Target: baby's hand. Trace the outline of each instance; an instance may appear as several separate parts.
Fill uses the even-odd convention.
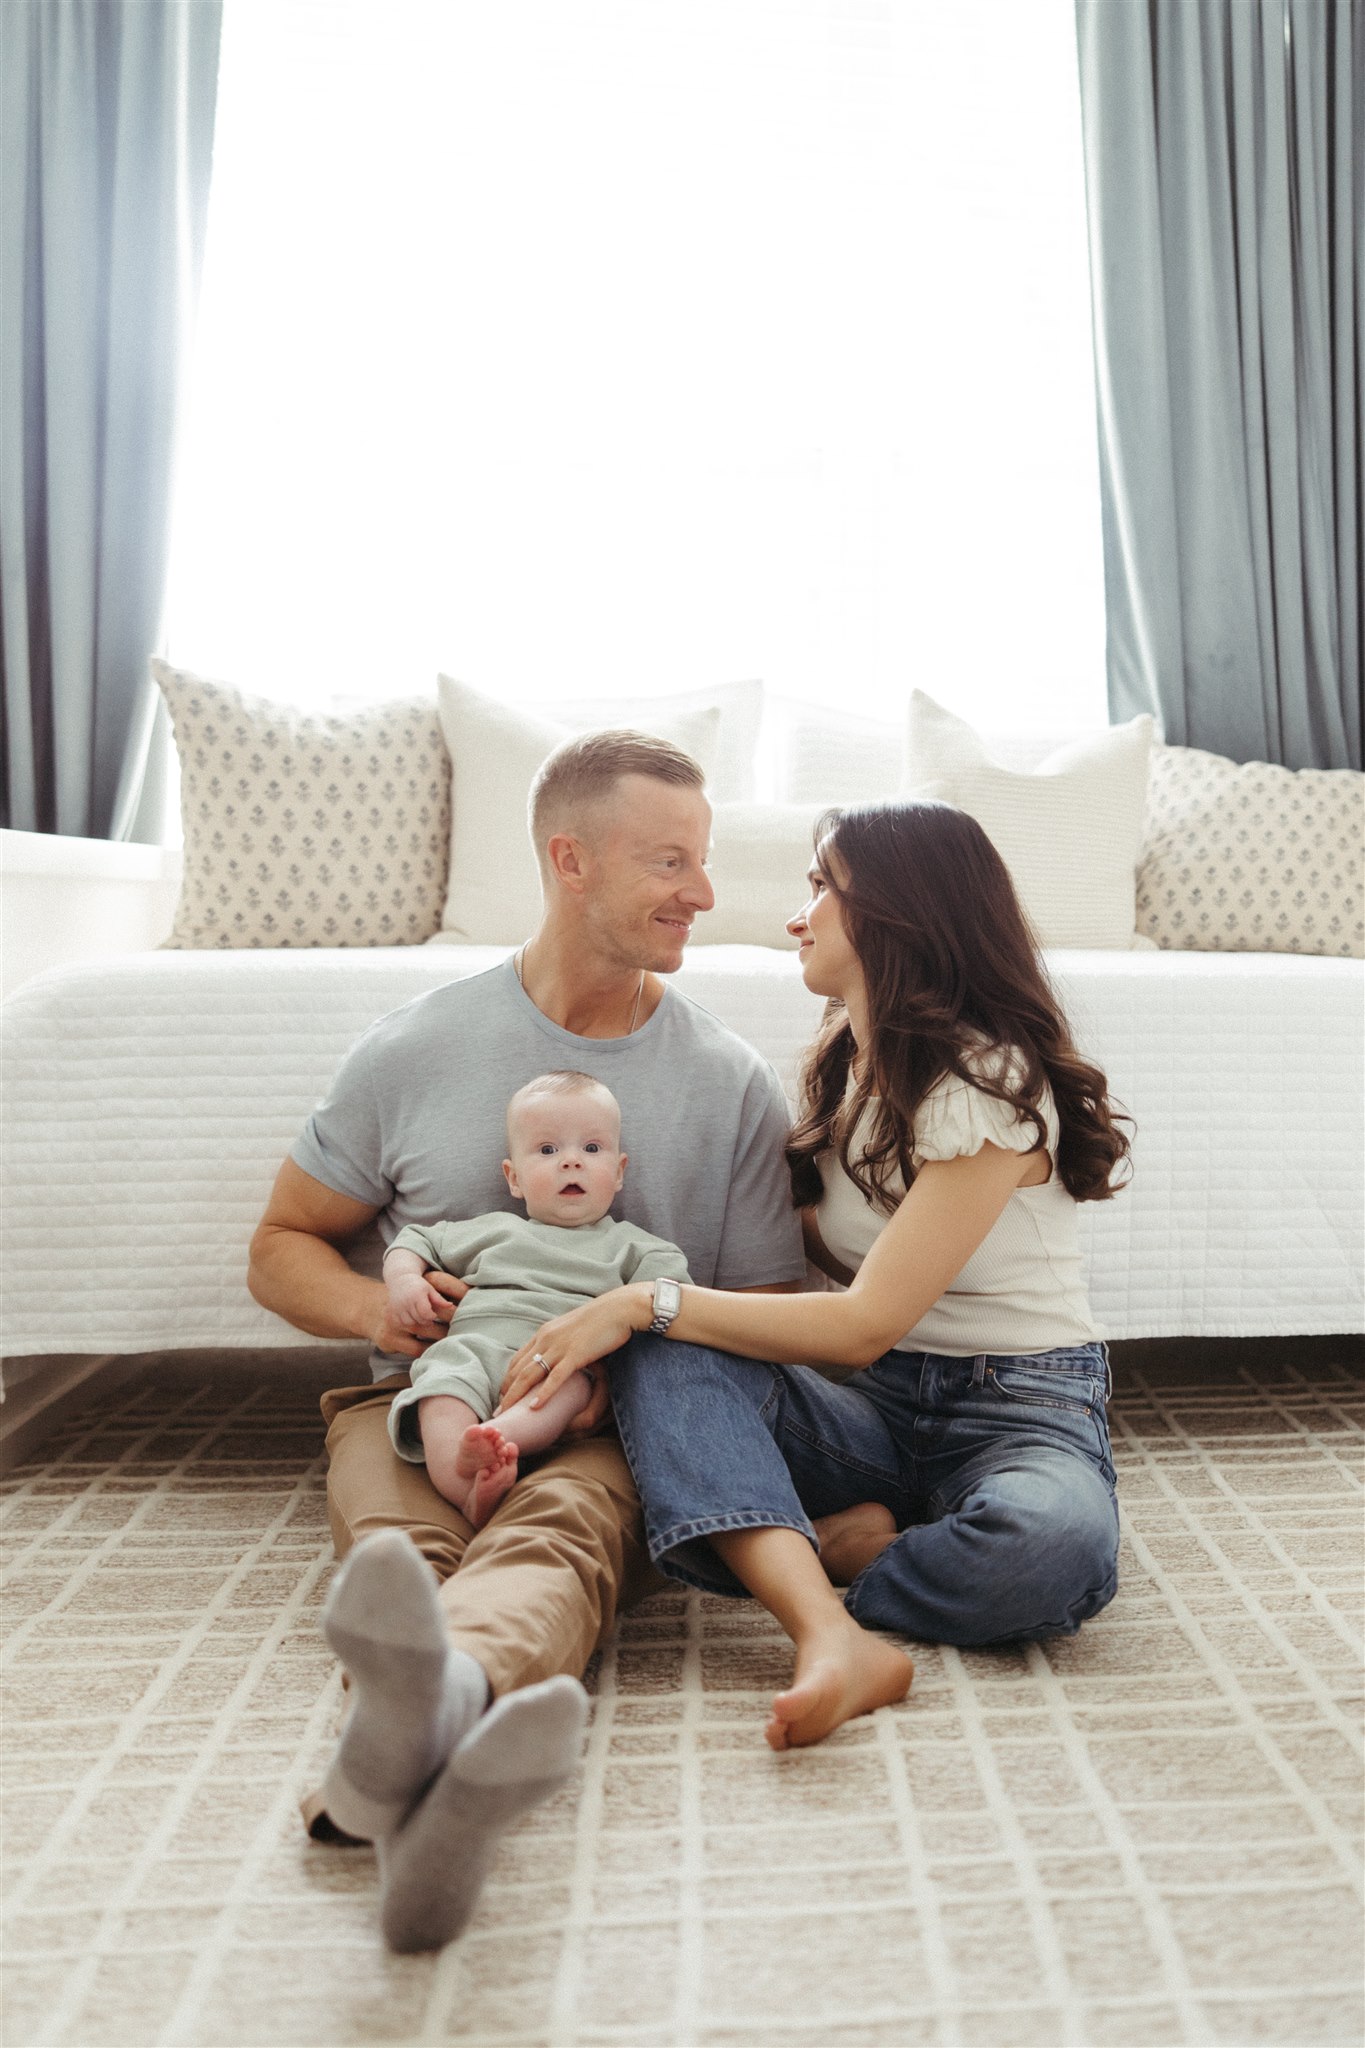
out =
[[[450,1294],[437,1289],[427,1275],[413,1272],[398,1272],[385,1274],[391,1321],[408,1334],[424,1334],[432,1323],[447,1324],[450,1313]]]

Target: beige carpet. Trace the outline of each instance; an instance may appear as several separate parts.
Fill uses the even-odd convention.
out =
[[[1120,1368],[1113,1421],[1126,1521],[1125,1577],[1116,1604],[1074,1640],[992,1655],[923,1649],[911,1698],[806,1753],[774,1758],[759,1739],[764,1700],[787,1671],[782,1641],[750,1606],[663,1593],[628,1620],[591,1681],[597,1700],[579,1782],[507,1840],[469,1935],[438,1958],[393,1959],[377,1940],[372,1855],[308,1844],[293,1815],[337,1728],[341,1692],[315,1620],[329,1570],[313,1365],[149,1370],[71,1421],[5,1485],[5,2047],[495,2042],[502,2048],[863,2048],[1356,2043],[1361,2041],[1360,1388],[1350,1346],[1316,1340],[1277,1360],[1217,1346],[1181,1365],[1134,1346]]]

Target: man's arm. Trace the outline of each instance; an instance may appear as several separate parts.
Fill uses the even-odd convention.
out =
[[[268,1205],[251,1243],[247,1285],[256,1301],[312,1335],[330,1338],[363,1338],[385,1352],[417,1357],[428,1343],[445,1334],[456,1303],[465,1291],[465,1283],[448,1274],[432,1273],[430,1283],[450,1300],[449,1314],[415,1332],[401,1330],[390,1318],[385,1283],[353,1273],[340,1248],[358,1236],[375,1218],[378,1208],[338,1194],[286,1158],[280,1169]]]

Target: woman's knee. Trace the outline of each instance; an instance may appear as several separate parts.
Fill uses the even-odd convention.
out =
[[[1057,1474],[1035,1468],[989,1475],[940,1519],[905,1530],[855,1583],[849,1606],[859,1621],[926,1640],[978,1647],[1072,1632],[1111,1601],[1117,1588],[1118,1521],[1115,1499],[1099,1473],[1068,1460]]]
[[[995,1596],[983,1616],[981,1641],[1009,1640],[1072,1632],[1111,1601],[1117,1588],[1118,1520],[1115,1497],[1098,1473],[1079,1465],[1043,1483],[1035,1472],[987,1494],[976,1511],[977,1526],[998,1538],[997,1556],[1002,1569],[987,1578]]]

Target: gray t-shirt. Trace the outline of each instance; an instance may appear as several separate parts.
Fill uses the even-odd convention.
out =
[[[628,1170],[613,1212],[681,1248],[697,1285],[742,1288],[796,1281],[805,1273],[801,1237],[783,1153],[790,1120],[786,1100],[772,1066],[710,1014],[667,984],[655,1014],[627,1038],[595,1039],[573,1035],[544,1016],[525,994],[510,961],[424,994],[370,1026],[343,1061],[326,1099],[308,1120],[290,1155],[298,1166],[329,1189],[379,1209],[379,1229],[386,1246],[402,1227],[500,1210],[520,1214],[500,1168],[506,1153],[506,1104],[515,1090],[540,1073],[563,1068],[586,1072],[609,1086],[620,1105]],[[376,1374],[394,1369],[374,1354]]]

